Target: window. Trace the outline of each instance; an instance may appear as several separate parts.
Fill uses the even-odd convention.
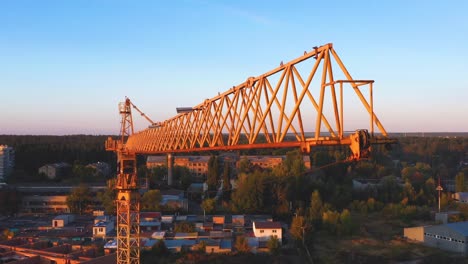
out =
[[[103,228],[99,228],[99,232],[103,232]]]
[[[260,230],[260,233],[264,233],[264,230]]]
[[[273,228],[272,233],[277,233],[277,231],[278,230],[274,229]]]

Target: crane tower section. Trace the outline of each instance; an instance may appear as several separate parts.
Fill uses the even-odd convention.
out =
[[[125,101],[119,104],[119,110],[121,117],[121,123],[120,140],[114,140],[110,138],[106,141],[106,150],[116,152],[117,156],[117,177],[115,185],[117,192],[116,200],[117,222],[117,264],[136,264],[140,263],[140,222],[139,218],[140,214],[140,204],[139,183],[137,178],[136,161],[136,153],[129,151],[126,147],[125,143],[129,136],[133,135],[133,124],[131,110],[131,102],[127,97]]]

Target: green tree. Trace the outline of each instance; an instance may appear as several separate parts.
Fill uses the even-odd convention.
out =
[[[208,198],[204,200],[203,201],[201,205],[202,208],[206,213],[211,214],[215,212],[216,206],[216,200],[213,198]]]
[[[92,198],[93,196],[90,191],[89,187],[86,185],[82,184],[77,187],[73,188],[71,192],[67,197],[66,201],[67,205],[72,213],[77,213],[81,215],[82,213],[87,212],[91,209],[91,207],[93,200]]]
[[[219,164],[218,157],[216,156],[211,156],[208,162],[207,180],[208,190],[212,192],[209,193],[213,193],[213,191],[216,191],[217,186],[219,178]]]
[[[148,175],[149,187],[153,189],[157,187],[158,183],[159,182],[163,181],[164,178],[168,175],[168,171],[167,166],[161,166],[156,166],[150,169],[148,173]]]
[[[239,174],[244,173],[251,173],[253,170],[253,166],[249,159],[245,157],[244,157],[240,159],[238,167],[238,172]]]
[[[235,247],[237,251],[243,253],[247,253],[251,250],[248,244],[246,237],[242,236],[237,236],[236,239],[235,243]]]
[[[159,240],[152,246],[151,251],[152,255],[157,256],[165,256],[169,254],[170,253],[164,242],[164,240]]]
[[[231,164],[227,162],[224,163],[223,178],[223,200],[228,201],[230,197],[231,193],[231,185],[230,180],[231,168]]]
[[[234,212],[254,213],[259,211],[263,209],[264,202],[263,198],[264,188],[263,179],[265,176],[265,172],[261,172],[256,170],[250,175],[242,175],[238,180],[238,188],[232,193],[231,202],[232,207]]]
[[[180,189],[187,190],[187,189],[190,185],[192,182],[192,178],[190,170],[187,167],[183,166],[174,166],[173,170],[174,180],[174,181]]]
[[[278,255],[280,251],[280,244],[279,239],[275,236],[270,236],[269,240],[267,242],[267,246],[269,250],[269,252],[273,255]]]
[[[97,193],[97,198],[100,202],[103,207],[106,214],[109,215],[115,215],[116,211],[115,201],[116,195],[115,190],[111,187],[108,186],[105,190]]]
[[[355,228],[355,224],[353,220],[350,212],[348,209],[344,209],[340,215],[340,233],[344,235],[352,235]]]
[[[144,193],[141,199],[141,209],[144,211],[159,211],[160,209],[160,205],[162,198],[162,196],[159,190],[148,190],[148,191]]]
[[[455,180],[456,182],[456,192],[465,192],[467,190],[465,182],[465,176],[463,172],[459,172],[456,176]]]

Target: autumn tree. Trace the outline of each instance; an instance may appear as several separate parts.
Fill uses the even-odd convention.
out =
[[[323,203],[321,199],[320,194],[318,190],[314,190],[311,196],[311,200],[309,210],[309,218],[312,223],[316,227],[320,225],[322,219],[323,207]]]
[[[306,224],[305,219],[303,216],[300,216],[296,215],[292,220],[290,230],[291,235],[296,241],[300,241],[304,239],[305,231]]]
[[[242,236],[238,236],[236,237],[235,246],[236,250],[241,253],[247,253],[251,250],[247,240],[246,237]]]
[[[179,233],[188,233],[195,232],[195,226],[193,223],[185,221],[180,222],[176,223],[174,228],[174,232]]]
[[[202,208],[206,213],[211,214],[215,212],[216,206],[216,200],[213,198],[208,198],[204,200],[203,201],[201,205]]]
[[[324,227],[328,229],[331,233],[336,233],[339,227],[338,226],[340,218],[340,213],[336,211],[332,210],[329,209],[329,210],[323,212],[322,216],[322,220]]]
[[[465,182],[465,176],[463,172],[459,172],[456,176],[455,178],[456,184],[456,192],[465,192],[467,190]]]

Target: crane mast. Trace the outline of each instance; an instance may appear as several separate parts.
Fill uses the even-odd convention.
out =
[[[136,264],[140,263],[140,204],[139,183],[137,178],[136,159],[136,153],[129,151],[126,147],[126,141],[133,133],[133,123],[131,111],[131,101],[127,98],[124,102],[119,103],[119,110],[121,117],[121,134],[119,140],[114,140],[110,137],[106,142],[106,150],[113,151],[117,154],[117,177],[115,187],[117,192],[116,199],[117,225],[116,229],[117,233],[117,264]]]

